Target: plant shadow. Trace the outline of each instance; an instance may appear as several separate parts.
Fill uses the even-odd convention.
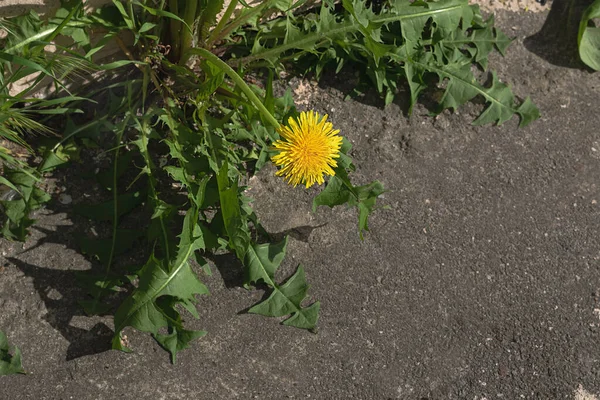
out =
[[[53,196],[42,211],[35,212],[36,223],[29,228],[31,233],[26,250],[5,258],[26,276],[32,278],[34,288],[46,309],[46,314],[42,318],[69,342],[65,357],[67,361],[104,352],[112,348],[111,341],[114,334],[111,328],[103,321],[103,316],[111,315],[134,286],[127,283],[121,291],[104,290],[100,302],[102,306],[96,316],[90,317],[79,303],[92,300],[89,289],[83,282],[92,281],[92,277],[105,275],[105,266],[94,257],[86,257],[88,269],[68,269],[73,262],[70,249],[82,255],[81,239],[94,240],[110,237],[111,223],[106,221],[92,221],[77,214],[73,205],[100,202],[106,199],[90,178],[102,163],[94,161],[92,155],[82,151],[82,158],[89,160],[72,168],[54,170],[47,182],[47,191]],[[135,246],[120,256],[113,268],[116,271],[138,262],[144,254],[142,241],[138,241]],[[133,213],[124,217],[129,226],[135,226],[140,216]]]
[[[579,69],[588,69],[579,57],[577,40],[580,20],[584,11],[592,2],[592,0],[554,0],[549,13],[540,31],[524,39],[524,44],[527,49],[541,58],[556,66]]]
[[[230,289],[239,287],[243,287],[244,279],[244,269],[242,264],[233,253],[225,253],[224,254],[212,255],[206,255],[204,256],[213,263],[217,269],[226,288]]]
[[[77,302],[77,298],[83,298],[84,294],[77,284],[75,275],[77,271],[71,270],[62,270],[37,266],[12,257],[6,259],[23,272],[25,276],[33,278],[33,285],[39,296],[44,303],[47,311],[43,318],[51,326],[61,334],[69,343],[66,356],[67,361],[86,356],[101,353],[111,349],[111,340],[114,333],[105,323],[99,322],[89,329],[80,328],[72,325],[73,317],[86,315]]]
[[[346,100],[352,100],[371,107],[382,109],[386,107],[385,101],[382,94],[378,93],[374,84],[368,76],[361,76],[361,71],[366,67],[363,65],[345,67],[341,72],[336,74],[333,70],[326,69],[319,81],[319,87],[323,89],[332,88],[344,94]],[[403,116],[407,119],[410,115],[410,91],[408,83],[404,80],[397,82],[398,86],[392,104],[398,106]],[[422,97],[426,98],[427,94]]]

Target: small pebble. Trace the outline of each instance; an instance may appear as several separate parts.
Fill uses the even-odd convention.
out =
[[[59,202],[62,204],[66,205],[72,203],[72,198],[70,195],[63,193],[59,195]]]

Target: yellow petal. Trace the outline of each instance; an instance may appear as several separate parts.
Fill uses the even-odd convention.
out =
[[[313,111],[301,113],[298,119],[288,118],[288,126],[282,126],[279,133],[282,139],[274,142],[273,147],[280,152],[271,158],[273,163],[282,168],[277,172],[277,176],[284,176],[288,183],[295,186],[301,183],[307,188],[316,183],[320,184],[324,183],[324,175],[334,175],[334,168],[338,166],[335,159],[340,157],[340,150],[343,138],[339,134],[339,130],[334,130],[332,124],[327,121],[328,115],[321,116]]]

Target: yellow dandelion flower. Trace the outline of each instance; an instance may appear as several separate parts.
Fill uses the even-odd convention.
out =
[[[339,157],[342,140],[338,130],[334,130],[332,124],[327,121],[328,115],[321,116],[313,111],[301,113],[299,119],[289,118],[287,126],[282,126],[279,131],[282,139],[274,142],[273,147],[280,152],[271,158],[274,164],[283,168],[277,170],[276,176],[285,176],[289,184],[296,186],[301,183],[305,184],[307,189],[315,183],[320,184],[324,182],[323,174],[335,175],[333,168],[338,167],[335,159]]]

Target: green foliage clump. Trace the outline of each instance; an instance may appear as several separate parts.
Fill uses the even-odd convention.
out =
[[[424,90],[437,83],[445,89],[438,102],[437,114],[444,109],[455,109],[480,95],[488,105],[473,124],[504,123],[517,113],[523,127],[538,118],[540,113],[528,97],[522,102],[517,102],[509,87],[493,75],[492,84],[487,88],[477,80],[473,72],[474,65],[486,70],[489,54],[495,49],[503,55],[511,40],[494,27],[494,19],[483,20],[478,7],[463,0],[417,1],[401,0],[388,1],[378,13],[367,7],[362,0],[343,0],[343,12],[338,12],[324,4],[319,12],[298,18],[291,14],[258,27],[249,38],[248,52],[239,51],[238,65],[263,65],[278,66],[286,62],[308,60],[306,64],[318,77],[330,66],[339,72],[347,63],[362,64],[363,84],[370,83],[385,97],[386,104],[392,103],[400,84],[407,83],[410,93],[409,113]]]
[[[34,11],[19,17],[0,19],[0,30],[7,32],[6,38],[1,40],[2,48],[0,52],[0,141],[0,162],[2,166],[2,174],[0,182],[6,189],[0,197],[0,208],[6,217],[1,228],[2,235],[9,239],[24,240],[28,232],[27,228],[34,222],[29,217],[31,212],[38,208],[50,198],[35,185],[40,181],[43,166],[32,168],[8,147],[9,142],[28,153],[33,154],[33,150],[23,138],[24,134],[34,134],[51,135],[55,133],[43,122],[52,117],[81,112],[78,108],[68,105],[83,98],[69,94],[51,99],[45,99],[32,96],[33,92],[41,86],[51,84],[56,89],[65,89],[64,82],[67,77],[88,71],[92,68],[89,60],[65,47],[54,44],[53,40],[59,35],[77,37],[75,29],[70,26],[73,16],[82,9],[80,5],[63,14],[62,18],[44,23]],[[50,44],[55,50],[51,53],[46,50]],[[60,155],[53,155],[55,162]]]
[[[271,244],[244,193],[246,180],[264,166],[275,152],[270,144],[279,139],[280,123],[298,115],[290,91],[281,97],[274,97],[273,76],[282,69],[294,70],[294,65],[307,65],[318,79],[331,66],[338,72],[349,64],[360,66],[361,78],[358,89],[372,84],[385,98],[386,105],[393,101],[403,83],[410,89],[410,111],[428,86],[443,88],[436,112],[456,108],[480,95],[488,104],[474,124],[503,123],[517,113],[523,127],[538,117],[538,110],[528,98],[519,103],[508,86],[492,74],[491,86],[482,85],[473,73],[474,67],[486,69],[488,55],[495,49],[503,53],[511,41],[493,26],[493,19],[483,20],[476,6],[469,6],[466,0],[414,1],[388,0],[376,11],[363,0],[344,0],[340,5],[328,0],[312,9],[303,9],[304,1],[268,0],[253,6],[233,0],[224,10],[224,1],[121,1],[87,14],[83,12],[82,0],[65,1],[56,18],[33,26],[30,38],[0,53],[6,69],[18,63],[26,71],[42,73],[55,80],[57,92],[68,94],[48,100],[34,100],[4,93],[11,103],[6,109],[13,113],[18,102],[41,115],[67,115],[62,136],[43,151],[44,161],[29,175],[18,169],[6,169],[2,182],[20,195],[2,204],[9,220],[3,227],[5,237],[22,240],[31,221],[27,215],[48,198],[34,185],[40,176],[76,157],[78,148],[105,146],[113,161],[111,166],[94,175],[107,200],[74,206],[74,213],[109,226],[109,234],[79,239],[80,250],[103,266],[102,271],[83,274],[81,280],[90,296],[80,302],[88,314],[114,314],[115,331],[112,345],[114,349],[129,350],[122,333],[128,326],[151,334],[175,361],[177,353],[207,332],[185,328],[183,312],[198,318],[195,296],[209,294],[199,276],[212,273],[207,259],[227,251],[236,256],[245,273],[244,287],[266,286],[270,296],[250,308],[249,312],[283,319],[284,324],[314,331],[321,303],[308,303],[308,286],[303,266],[281,284],[274,277],[284,258],[288,240]],[[34,65],[23,56],[31,45],[44,46],[60,34],[70,37],[73,48],[62,48],[74,66],[79,63],[107,73],[130,69],[130,78],[95,89],[94,96],[105,96],[104,106],[95,109],[92,121],[75,117],[83,100],[95,98],[88,92],[72,95],[60,75],[49,67],[62,64],[40,49],[40,61]],[[368,229],[368,219],[385,187],[378,181],[355,187],[350,178],[353,168],[348,141],[343,142],[335,174],[313,201],[313,207],[346,205],[357,208],[359,237]],[[119,257],[138,244],[146,243],[142,265],[126,265]],[[121,47],[124,57],[105,64],[94,59],[110,42]],[[5,117],[5,127],[14,141],[21,140],[14,117]],[[116,309],[109,301],[113,293],[126,291],[127,296]],[[91,41],[90,30],[101,27],[105,36]],[[27,115],[31,124],[24,131],[35,131],[40,121]],[[247,84],[250,77],[262,79],[264,87]],[[34,19],[13,20],[19,27]],[[135,218],[135,230],[129,219]]]

